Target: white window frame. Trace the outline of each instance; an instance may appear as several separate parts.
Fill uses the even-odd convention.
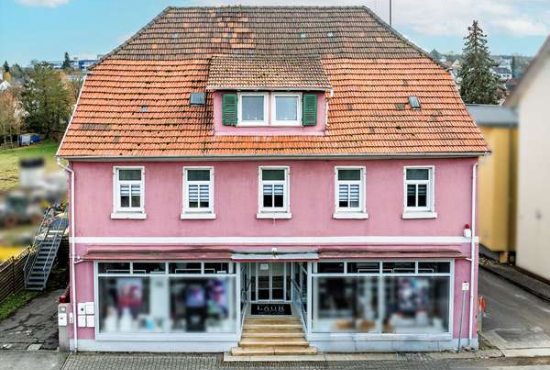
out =
[[[367,219],[368,215],[366,209],[366,166],[336,166],[334,169],[334,210],[333,218],[338,219]],[[339,207],[339,184],[345,184],[349,185],[359,183],[359,207]],[[338,170],[361,170],[361,175],[360,180],[338,180]]]
[[[302,116],[301,118],[302,112],[301,113],[302,105],[302,93],[280,92],[275,92],[271,94],[271,125],[276,126],[302,126]],[[297,108],[297,121],[278,121],[276,118],[276,97],[298,97]]]
[[[435,211],[435,166],[405,166],[403,170],[403,210],[402,219],[409,219],[437,218],[437,214]],[[427,184],[427,207],[409,207],[407,204],[407,186],[410,184]],[[427,169],[429,172],[429,180],[407,180],[407,169]]]
[[[269,124],[268,120],[268,116],[269,94],[266,92],[239,92],[238,95],[238,126],[266,126]],[[242,108],[242,101],[243,101],[242,97],[248,96],[264,96],[264,121],[243,121],[242,118],[243,109]]]
[[[145,166],[113,166],[113,212],[111,215],[111,219],[146,219],[145,208]],[[140,184],[141,192],[141,196],[140,207],[121,207],[120,202],[120,187],[122,183],[131,185],[138,183]],[[141,180],[119,180],[119,170],[141,170]],[[130,190],[130,197],[131,195],[131,188]]]
[[[290,219],[292,216],[290,212],[290,166],[258,166],[258,211],[257,218],[282,219]],[[263,205],[263,188],[264,184],[271,185],[283,184],[283,208],[265,207]],[[285,180],[262,180],[262,174],[263,170],[285,170]]]
[[[210,166],[185,166],[183,169],[183,178],[182,197],[183,201],[182,208],[181,219],[215,219],[216,217],[214,210],[214,175],[214,167]],[[209,184],[209,208],[189,208],[188,187],[189,183],[201,185],[205,184]],[[208,170],[210,173],[210,181],[187,181],[187,174],[189,170]]]

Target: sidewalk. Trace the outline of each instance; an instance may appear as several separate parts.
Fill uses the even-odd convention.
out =
[[[542,299],[550,302],[550,285],[527,275],[510,266],[501,264],[487,260],[480,260],[480,267],[490,272],[499,276],[513,284]]]

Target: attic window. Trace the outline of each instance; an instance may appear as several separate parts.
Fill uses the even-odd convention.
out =
[[[334,35],[332,31],[328,31],[330,32],[327,32],[327,37],[332,38]]]
[[[300,34],[300,38],[302,38],[303,39],[307,37],[305,36],[307,36],[305,32],[301,32]]]
[[[409,99],[409,103],[412,109],[415,110],[420,110],[421,106],[418,97],[414,96],[410,96]]]
[[[141,112],[147,112],[147,107],[148,106],[145,105],[141,106]]]
[[[206,94],[204,92],[202,93],[191,93],[190,100],[190,105],[205,105]]]
[[[179,34],[177,33],[173,33],[172,36],[173,39],[175,39],[179,37]]]

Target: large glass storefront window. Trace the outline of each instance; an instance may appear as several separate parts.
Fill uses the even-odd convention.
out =
[[[236,320],[236,278],[232,264],[224,263],[213,264],[207,263],[195,263],[191,266],[185,263],[129,263],[123,266],[106,263],[99,263],[98,270],[99,326],[100,333],[133,333],[148,332],[199,333],[211,332],[224,333],[235,333],[237,329]]]
[[[406,334],[428,334],[449,333],[449,322],[451,273],[450,262],[391,262],[344,262],[335,269],[336,263],[325,264],[319,263],[314,268],[312,287],[312,331],[317,333],[348,332]]]

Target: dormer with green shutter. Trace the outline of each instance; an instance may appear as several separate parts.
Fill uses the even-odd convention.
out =
[[[291,133],[304,134],[318,134],[324,132],[326,121],[327,95],[332,94],[332,89],[319,58],[314,57],[219,56],[211,59],[207,90],[214,93],[214,111],[215,131],[239,134],[254,134],[253,127],[268,129],[258,131],[259,134],[269,133],[274,135]],[[220,122],[225,129],[217,130],[216,122]]]

